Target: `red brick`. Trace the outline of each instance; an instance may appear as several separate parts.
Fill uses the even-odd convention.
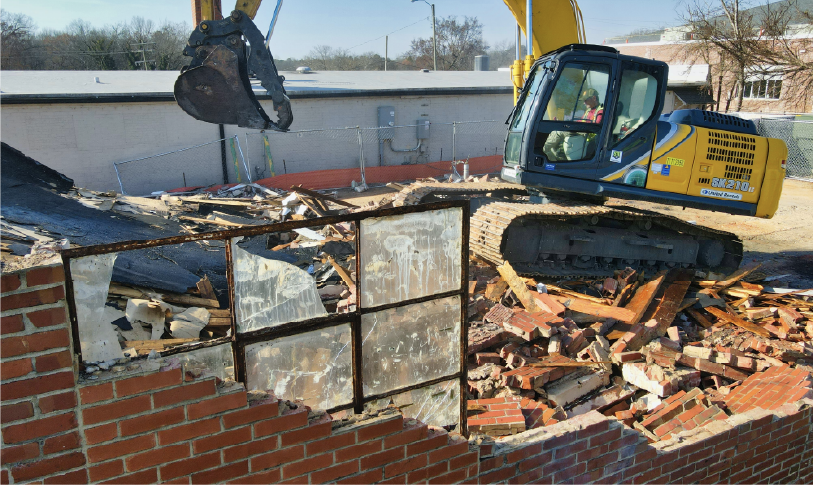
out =
[[[160,431],[157,433],[159,445],[167,445],[214,433],[221,430],[219,418],[211,418],[206,420],[191,423]]]
[[[53,476],[45,479],[44,484],[83,484],[88,483],[88,474],[86,469],[82,469],[74,471],[65,474]]]
[[[9,472],[7,469],[4,469],[0,470],[0,484],[5,485],[10,483],[10,477]]]
[[[26,275],[26,283],[27,287],[31,287],[51,284],[65,281],[63,268],[60,264],[55,266],[49,266],[30,269]]]
[[[101,445],[89,448],[87,452],[88,459],[90,463],[96,463],[152,448],[155,446],[155,438],[153,434],[149,434],[130,439],[124,440],[109,444]]]
[[[277,436],[273,436],[265,439],[255,439],[245,444],[240,445],[227,448],[224,451],[224,463],[228,463],[263,453],[271,451],[277,448],[278,440]]]
[[[294,463],[282,467],[282,473],[283,479],[287,479],[308,474],[310,471],[322,469],[330,466],[334,464],[332,454],[329,453],[310,458]]]
[[[223,423],[225,428],[228,429],[245,424],[270,418],[277,417],[279,408],[277,401],[269,399],[258,404],[251,405],[246,409],[230,413],[223,416]],[[157,401],[156,406],[158,405]]]
[[[173,369],[163,372],[157,372],[150,374],[131,378],[116,382],[115,386],[116,390],[116,396],[120,398],[142,393],[152,390],[182,384],[182,374],[181,369]]]
[[[407,476],[408,483],[415,483],[444,474],[448,472],[448,462],[444,462],[433,465],[411,472]]]
[[[81,445],[78,431],[46,439],[43,445],[43,455],[46,455],[73,449],[77,448]]]
[[[84,432],[85,440],[88,445],[92,445],[111,440],[119,436],[116,423],[110,423],[92,428],[86,428]]]
[[[189,457],[190,453],[188,444],[180,444],[178,445],[162,447],[132,456],[125,458],[125,466],[128,471],[138,471],[150,467]]]
[[[281,480],[281,473],[279,468],[268,470],[258,473],[253,473],[250,475],[231,481],[224,483],[238,485],[251,484],[268,485],[266,484],[279,483]]]
[[[293,447],[257,456],[251,458],[251,470],[260,470],[268,468],[272,468],[284,463],[288,463],[294,461],[302,459],[304,456],[304,446],[301,445]]]
[[[513,476],[515,472],[513,467],[508,467],[499,469],[489,473],[479,476],[480,483],[494,483],[503,481]]]
[[[42,328],[66,323],[66,313],[64,307],[58,307],[54,308],[25,313],[31,323],[36,327]]]
[[[463,454],[469,451],[468,441],[464,440],[441,448],[430,452],[428,458],[430,464],[437,463],[441,461],[447,460],[455,456]]]
[[[450,470],[455,470],[459,468],[463,468],[478,463],[479,456],[477,452],[470,452],[465,454],[451,459],[450,462]]]
[[[120,418],[130,415],[137,414],[151,409],[150,396],[145,395],[123,400],[118,400],[114,402],[84,409],[83,412],[83,420],[85,425],[89,425]]]
[[[360,428],[357,432],[358,443],[380,437],[401,431],[403,428],[403,418],[396,416],[398,417],[380,423]]]
[[[310,443],[306,447],[307,456],[312,456],[329,451],[354,445],[356,442],[355,438],[355,433],[351,432],[337,435]]]
[[[194,420],[203,417],[229,410],[243,407],[247,405],[246,391],[232,393],[214,398],[187,405],[187,415],[189,420]]]
[[[42,289],[0,297],[0,306],[4,311],[32,307],[40,305],[55,303],[65,298],[64,286],[57,286],[55,287]]]
[[[154,483],[158,483],[157,469],[153,468],[151,469],[145,470],[125,476],[102,482],[104,484],[133,484]]]
[[[4,443],[9,444],[22,442],[59,433],[76,428],[78,424],[76,418],[75,413],[71,412],[55,416],[40,419],[22,424],[12,425],[4,428],[2,432]]]
[[[186,384],[180,387],[157,392],[153,393],[154,408],[158,408],[173,405],[184,401],[193,400],[197,401],[204,397],[216,394],[215,379],[208,379],[203,381],[190,384]]]
[[[90,481],[94,482],[98,482],[124,473],[124,469],[122,460],[115,460],[117,461],[112,461],[88,468],[88,473]]]
[[[405,423],[404,430],[394,435],[387,436],[384,440],[384,447],[385,449],[410,443],[426,439],[428,435],[428,426],[425,424],[418,421],[413,421],[414,424],[408,425]]]
[[[285,414],[279,417],[259,422],[253,425],[256,438],[289,430],[305,426],[308,424],[308,411],[304,408],[299,408],[293,412]]]
[[[435,430],[430,430],[428,439],[407,445],[407,456],[410,456],[436,449],[447,444],[449,440],[449,435],[445,432],[438,432]]]
[[[401,460],[405,458],[405,452],[404,447],[398,447],[381,452],[372,454],[366,454],[360,461],[361,470],[364,471],[381,467],[387,464]],[[337,461],[341,461],[338,458]]]
[[[4,400],[18,399],[31,396],[37,394],[42,394],[56,390],[72,388],[75,382],[73,371],[57,373],[4,384],[0,388],[0,392]]]
[[[248,461],[243,461],[229,465],[223,466],[213,470],[194,474],[191,481],[194,484],[203,483],[201,484],[217,483],[242,476],[248,474]]]
[[[382,440],[377,440],[359,444],[338,450],[335,453],[337,463],[371,455],[371,454],[376,453],[382,450]]]
[[[112,399],[113,397],[113,384],[111,383],[102,384],[93,386],[81,387],[79,391],[81,404],[85,405],[90,404],[105,400]]]
[[[75,452],[51,458],[42,459],[35,462],[17,466],[11,469],[15,482],[32,479],[68,470],[85,465],[85,458],[82,452]]]
[[[154,430],[184,421],[184,410],[180,407],[137,417],[125,420],[120,423],[122,437],[130,436]]]
[[[342,484],[368,484],[379,483],[382,479],[382,469],[376,469],[351,477],[347,478],[343,480],[339,480],[335,483]]]
[[[21,287],[21,280],[19,274],[8,274],[0,276],[0,292],[4,292],[2,293],[13,291]]]
[[[187,475],[221,465],[220,453],[214,452],[212,453],[195,456],[172,463],[160,467],[160,474],[162,482],[186,475]]]
[[[4,362],[0,363],[0,379],[5,380],[16,378],[29,374],[33,371],[33,366],[30,358]]]
[[[0,422],[4,424],[33,416],[34,412],[32,403],[29,401],[14,404],[4,405],[0,408]]]
[[[427,454],[419,455],[400,462],[388,464],[385,468],[385,478],[390,478],[427,466]]]
[[[40,448],[38,443],[33,442],[17,446],[4,446],[0,455],[0,464],[6,465],[40,457]]]
[[[42,414],[47,414],[56,411],[71,409],[77,406],[76,394],[73,390],[66,393],[48,396],[39,398],[38,406]]]
[[[436,477],[429,479],[428,483],[433,484],[443,484],[456,483],[468,478],[468,474],[466,469],[461,469]],[[522,483],[528,483],[527,481]]]
[[[21,314],[0,317],[0,335],[3,335],[20,332],[24,331],[25,327],[23,319]]]
[[[212,450],[234,445],[252,440],[251,428],[247,426],[197,440],[193,442],[193,453],[197,454],[206,452]]]
[[[333,466],[310,474],[310,480],[312,484],[330,482],[337,480],[338,478],[347,476],[359,472],[359,464],[356,460],[351,462],[345,463]],[[365,483],[363,482],[353,482],[356,483]]]
[[[325,437],[330,436],[331,432],[331,422],[323,422],[321,423],[311,424],[306,428],[287,432],[281,435],[281,446],[285,447],[314,440]],[[285,470],[284,472],[284,479],[285,477]]]
[[[51,349],[70,347],[69,336],[67,329],[46,331],[20,336],[7,337],[2,340],[2,347],[0,347],[0,356],[5,359],[29,353],[40,352]]]

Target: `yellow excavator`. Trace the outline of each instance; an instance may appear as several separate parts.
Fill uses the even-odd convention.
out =
[[[605,276],[628,266],[645,272],[678,267],[727,272],[737,269],[742,258],[742,242],[733,234],[696,225],[677,218],[624,205],[608,205],[608,198],[651,201],[671,205],[768,218],[776,212],[785,176],[787,148],[782,140],[758,136],[753,122],[717,112],[687,109],[662,115],[669,68],[664,62],[624,55],[611,47],[586,44],[581,12],[576,0],[504,0],[518,23],[518,47],[521,30],[528,40],[525,59],[519,52],[511,73],[515,91],[515,106],[509,117],[501,177],[506,183],[433,184],[416,188],[419,201],[462,196],[474,201],[469,247],[482,257],[497,264],[507,261],[520,273],[554,277]],[[201,22],[193,33],[186,51],[195,60],[176,82],[176,96],[180,105],[198,119],[257,128],[270,123],[255,99],[248,81],[247,70],[256,74],[271,94],[281,119],[270,128],[287,129],[291,119],[290,105],[268,49],[254,49],[263,43],[240,1],[230,19]],[[244,111],[226,111],[239,98],[253,100],[242,104]],[[241,33],[252,47],[247,51]]]

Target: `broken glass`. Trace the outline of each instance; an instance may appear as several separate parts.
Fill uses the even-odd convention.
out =
[[[182,367],[184,375],[189,379],[197,379],[214,377],[222,381],[230,380],[235,381],[235,372],[232,348],[230,342],[225,344],[188,351],[167,357],[166,360],[178,359]]]
[[[362,359],[364,396],[379,394],[453,374],[460,370],[461,308],[459,295],[362,315]]]
[[[79,337],[83,362],[104,362],[124,357],[117,335],[106,316],[105,307],[114,266],[118,253],[111,253],[102,255],[88,256],[69,260],[73,285],[74,299],[79,331]]]
[[[365,405],[365,410],[369,412],[386,407],[391,403],[399,409],[405,417],[417,419],[428,425],[439,427],[457,425],[460,419],[460,381],[455,379],[406,392],[370,402]]]
[[[363,291],[361,297],[363,307],[372,307],[460,289],[461,282],[462,208],[452,208],[393,216],[366,219],[361,222],[361,266]]]
[[[300,400],[313,409],[326,409],[351,403],[353,398],[352,385],[352,358],[351,331],[349,323],[338,326],[269,341],[248,345],[245,350],[245,356],[248,390],[271,391],[277,398],[291,400]]]
[[[287,262],[254,254],[238,245],[242,238],[236,238],[231,240],[234,271],[235,301],[237,328],[240,333],[276,326],[289,322],[306,320],[327,315],[314,279],[307,271]],[[262,248],[259,252],[265,251],[265,240]]]

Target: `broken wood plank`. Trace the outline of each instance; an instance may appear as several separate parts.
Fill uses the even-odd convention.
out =
[[[661,273],[653,279],[639,288],[628,303],[624,308],[632,312],[635,316],[629,321],[625,322],[634,324],[639,322],[649,306],[653,298],[660,288],[665,279],[667,273]]]
[[[535,313],[541,311],[524,282],[520,278],[507,260],[503,265],[497,267],[498,271],[528,312]]]
[[[655,320],[658,324],[655,330],[655,335],[659,337],[664,336],[678,313],[681,304],[692,281],[693,275],[693,270],[671,269],[665,277],[664,289],[653,314],[649,316],[649,312],[645,312],[644,321]]]
[[[530,363],[526,363],[525,366],[534,367],[581,367],[600,364],[614,364],[610,361],[576,361],[574,362],[548,362]]]
[[[771,338],[771,333],[763,327],[745,321],[715,307],[709,307],[705,310],[720,319],[754,333],[767,338]]]
[[[217,296],[211,283],[206,274],[196,285],[201,296],[203,298],[211,300],[217,300]]]
[[[334,268],[339,276],[348,287],[352,287],[356,285],[348,271],[341,265],[335,261],[333,257],[328,256],[328,260]]]
[[[138,354],[148,354],[150,351],[155,350],[159,351],[171,346],[200,341],[200,338],[185,338],[183,339],[170,339],[150,340],[128,341],[124,341],[125,348],[134,348]]]
[[[630,296],[634,291],[638,285],[638,280],[626,285],[619,293],[612,304],[612,306],[620,307],[625,305]]]
[[[685,298],[681,303],[679,306],[678,311],[680,312],[685,310],[689,308],[699,301],[699,299],[698,298],[694,298],[690,297],[692,298]]]
[[[151,289],[144,289],[137,287],[128,287],[115,283],[111,283],[109,290],[109,295],[120,296],[130,298],[149,299],[150,295],[156,295],[163,301],[167,303],[190,306],[209,308],[220,308],[219,300],[196,297],[191,295],[156,291]]]
[[[508,288],[508,284],[505,280],[501,278],[495,283],[491,283],[487,284],[486,291],[484,296],[488,299],[494,301],[499,300]]]
[[[550,294],[552,292],[562,295],[589,301],[597,304],[608,305],[609,300],[605,298],[599,298],[577,292],[575,291],[562,288],[549,284],[545,284]]]
[[[689,308],[686,311],[690,316],[692,318],[700,325],[705,328],[711,328],[714,324],[710,320],[703,316],[699,311]]]
[[[571,296],[551,295],[554,299],[562,304],[568,309],[575,312],[588,314],[600,318],[612,318],[619,321],[627,323],[634,323],[632,320],[636,317],[635,313],[629,309],[594,303],[590,301],[572,297]]]
[[[716,289],[720,289],[727,288],[738,282],[762,266],[762,263],[757,263],[757,264],[746,267],[738,270],[729,275],[725,280],[717,282],[714,286]]]
[[[223,226],[228,227],[243,227],[249,224],[244,224],[231,222],[224,220],[212,220],[203,218],[188,216],[178,216],[179,220],[187,220],[193,222],[205,224],[210,224]]]
[[[290,189],[291,191],[300,192],[308,195],[312,197],[318,198],[340,205],[347,207],[354,208],[358,208],[359,206],[353,204],[312,190],[305,188],[300,185],[296,186],[292,185]]]

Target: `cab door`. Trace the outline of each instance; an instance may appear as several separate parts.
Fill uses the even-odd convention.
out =
[[[585,59],[573,58],[562,63],[553,86],[539,107],[529,142],[527,171],[538,172],[587,179],[594,179],[599,161],[599,157],[607,124],[606,103],[612,96],[612,82],[615,62],[613,58]],[[587,99],[589,94],[595,94],[595,105]]]
[[[656,141],[658,117],[663,105],[666,86],[667,68],[663,63],[641,63],[622,60],[616,91],[615,102],[608,110],[609,127],[607,141],[596,170],[596,179],[640,187],[645,187],[648,175],[649,166]]]

